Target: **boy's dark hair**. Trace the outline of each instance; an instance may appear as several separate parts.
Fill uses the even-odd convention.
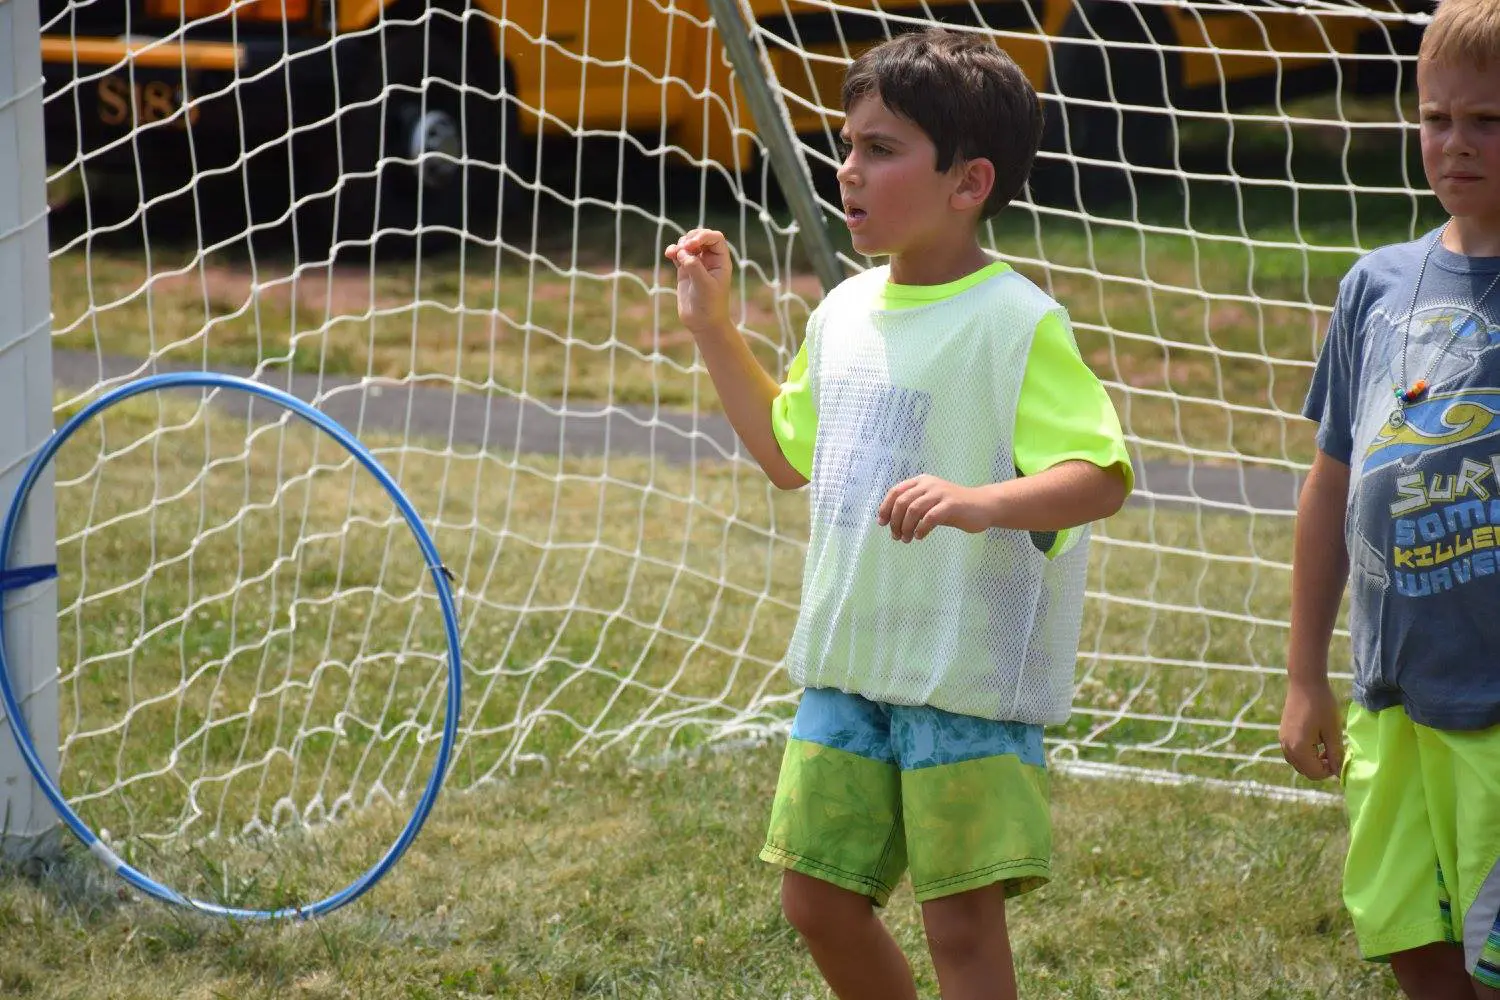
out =
[[[876,95],[889,109],[920,127],[936,145],[936,170],[946,173],[956,160],[989,159],[995,167],[995,184],[981,211],[981,219],[990,219],[1018,195],[1026,182],[1040,142],[1043,124],[1043,107],[1032,85],[1013,59],[984,34],[934,28],[899,35],[861,54],[849,68],[842,88],[842,105],[846,114],[859,100]]]

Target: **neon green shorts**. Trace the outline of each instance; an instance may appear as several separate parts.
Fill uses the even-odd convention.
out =
[[[1363,956],[1373,960],[1387,959],[1391,954],[1438,942],[1462,944],[1469,972],[1484,985],[1500,988],[1500,757],[1500,727],[1470,732],[1436,730],[1413,723],[1400,706],[1373,713],[1356,704],[1348,712],[1343,783],[1351,826],[1343,893]]]
[[[1051,830],[1041,726],[979,719],[931,708],[886,705],[831,689],[809,689],[803,694],[785,754],[762,859],[869,896],[882,906],[908,866],[917,900],[925,901],[1001,882],[1009,897],[1039,887],[1050,878]]]

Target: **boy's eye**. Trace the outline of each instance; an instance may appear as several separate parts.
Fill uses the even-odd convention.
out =
[[[889,153],[889,149],[883,145],[875,144],[870,147],[870,150],[873,155],[880,156],[884,156]]]

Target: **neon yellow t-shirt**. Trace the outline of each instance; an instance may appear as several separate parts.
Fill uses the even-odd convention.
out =
[[[1105,389],[1083,360],[1064,316],[1051,312],[1037,323],[1018,400],[1012,448],[1018,473],[1031,476],[1068,460],[1085,460],[1105,469],[1120,465],[1130,492],[1135,477],[1116,412]],[[788,463],[810,480],[818,420],[808,373],[807,344],[804,340],[772,405],[772,427]],[[945,300],[1010,269],[1007,263],[997,261],[956,281],[930,286],[886,284],[881,305],[893,311]]]

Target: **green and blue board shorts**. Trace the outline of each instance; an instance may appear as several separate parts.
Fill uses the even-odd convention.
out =
[[[1469,973],[1482,984],[1500,989],[1500,764],[1500,726],[1478,731],[1445,731],[1414,724],[1399,705],[1375,713],[1353,703],[1347,717],[1342,780],[1350,822],[1350,842],[1345,864],[1343,895],[1364,958],[1387,961],[1392,954],[1439,942],[1462,945]]]
[[[924,706],[887,705],[833,689],[808,689],[803,694],[786,748],[765,845],[759,856],[764,860],[868,896],[882,906],[908,868],[917,900],[924,901],[1000,883],[1009,897],[1037,888],[1050,879],[1051,831],[1042,726],[980,719]]]

